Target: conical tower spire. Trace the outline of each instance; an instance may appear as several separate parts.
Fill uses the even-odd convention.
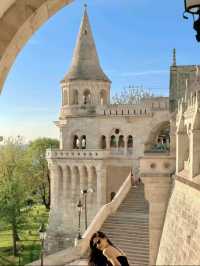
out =
[[[71,66],[66,76],[65,75],[65,80],[93,80],[106,81],[110,82],[109,78],[106,75],[101,68],[96,48],[92,33],[87,11],[87,5],[84,5],[84,13],[80,28],[79,34],[77,39],[76,46],[74,50],[72,62]]]
[[[176,66],[176,49],[174,47],[173,52],[173,61],[172,66]]]

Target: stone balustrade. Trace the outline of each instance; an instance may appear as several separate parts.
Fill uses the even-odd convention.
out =
[[[92,104],[78,105],[68,105],[62,106],[61,113],[61,117],[76,116],[81,116],[79,115],[86,116],[84,115],[91,116],[97,115],[112,116],[152,116],[154,112],[167,110],[169,109],[168,98],[164,98],[164,101],[159,102],[151,100],[146,100],[146,101],[135,104],[119,104],[97,105]]]
[[[85,232],[83,236],[83,239],[79,240],[76,247],[71,248],[67,249],[61,251],[45,257],[44,260],[44,265],[52,266],[59,265],[69,265],[67,264],[78,259],[85,254],[88,249],[89,245],[89,241],[93,233],[94,233],[100,229],[104,222],[109,216],[110,215],[116,211],[130,190],[131,188],[131,174],[129,174],[129,175],[126,179],[116,195],[115,196],[113,200],[109,203],[101,207],[101,208],[88,228]],[[28,266],[37,266],[41,265],[41,261],[39,260],[27,265]]]
[[[60,150],[52,149],[54,150],[48,149],[46,152],[46,158],[49,159],[68,159],[72,158],[72,159],[76,158],[85,159],[102,159],[106,157],[109,153],[108,151],[100,150]]]
[[[152,109],[147,106],[143,104],[110,104],[112,105],[103,106],[98,109],[98,111],[101,115],[110,116],[152,116]]]
[[[118,150],[118,149],[107,150],[97,149],[94,150],[90,149],[78,150],[80,149],[68,150],[62,150],[56,149],[50,150],[52,149],[47,149],[46,154],[46,158],[49,159],[93,159],[91,160],[97,159],[101,159],[117,157],[122,157],[126,156],[131,157],[133,156],[133,152],[132,154],[129,148],[128,150],[122,149]]]

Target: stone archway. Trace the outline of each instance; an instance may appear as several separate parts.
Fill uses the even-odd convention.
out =
[[[145,152],[154,151],[169,151],[170,145],[170,121],[163,121],[154,126],[149,135],[145,143]]]
[[[0,3],[0,91],[1,91],[6,78],[18,54],[26,43],[35,32],[52,16],[58,11],[75,0],[1,0]]]

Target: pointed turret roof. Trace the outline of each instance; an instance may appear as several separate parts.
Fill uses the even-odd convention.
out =
[[[96,48],[95,43],[93,37],[91,28],[87,12],[87,6],[85,5],[84,15],[81,24],[79,34],[77,39],[76,46],[74,50],[72,62],[69,70],[66,76],[65,75],[65,80],[93,80],[106,81],[110,82],[109,78],[106,75],[101,68]]]
[[[173,52],[173,61],[172,66],[176,66],[176,49],[174,47]]]

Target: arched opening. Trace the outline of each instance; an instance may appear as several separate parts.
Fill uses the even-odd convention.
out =
[[[133,152],[133,137],[130,135],[129,134],[127,141],[127,152],[128,154],[132,154]]]
[[[148,152],[168,152],[170,149],[170,123],[168,120],[157,125],[151,132],[147,142],[145,144],[145,151]]]
[[[78,90],[73,90],[73,103],[74,105],[78,105]]]
[[[71,188],[72,198],[73,202],[78,202],[78,200],[80,197],[80,174],[78,166],[74,166],[73,169],[72,180],[72,184]]]
[[[120,135],[118,145],[119,148],[124,148],[125,145],[124,140],[124,136],[122,135]]]
[[[101,149],[104,149],[105,151],[106,147],[106,136],[103,135],[101,138]]]
[[[86,137],[84,134],[81,138],[81,149],[86,149],[86,145],[87,145],[86,141]]]
[[[85,166],[83,166],[81,170],[81,174],[80,181],[81,179],[80,189],[83,190],[88,189],[88,174],[87,167]]]
[[[123,154],[124,152],[125,143],[124,140],[124,136],[122,135],[119,136],[118,146],[118,150],[120,154]]]
[[[73,149],[79,149],[80,147],[80,141],[78,136],[76,134],[73,138]]]
[[[1,23],[0,27],[0,31],[3,35],[0,35],[1,44],[0,51],[1,49],[0,70],[0,92],[2,88],[8,74],[18,54],[22,49],[27,42],[38,29],[58,11],[73,1],[65,0],[55,0],[51,2],[47,0],[33,1],[24,1],[14,0],[10,1],[6,0],[1,2],[1,21],[5,21],[5,23]],[[4,36],[6,31],[6,39]]]
[[[83,94],[83,102],[86,106],[86,104],[91,104],[91,94],[89,90],[85,90]]]
[[[116,148],[117,146],[116,138],[115,135],[112,135],[110,141],[110,146],[111,150],[112,148]]]
[[[105,90],[101,90],[100,95],[100,104],[103,105],[107,104],[107,94]]]
[[[69,203],[71,199],[71,187],[72,183],[71,185],[72,180],[70,179],[72,179],[71,172],[71,168],[67,165],[64,170],[65,173],[63,177],[64,179],[63,189],[65,190],[64,192],[65,196],[64,201],[64,208],[67,210],[69,206],[68,202]]]
[[[59,164],[58,169],[58,173],[59,177],[57,181],[58,183],[58,189],[57,194],[58,192],[57,196],[58,200],[58,204],[62,202],[63,198],[63,186],[64,182],[63,177],[63,170],[61,166]]]

